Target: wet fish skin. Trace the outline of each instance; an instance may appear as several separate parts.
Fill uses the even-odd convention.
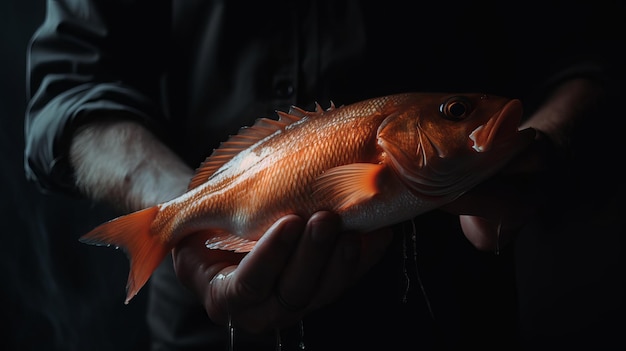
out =
[[[184,237],[200,231],[212,233],[212,238],[207,241],[207,248],[248,252],[271,224],[288,213],[308,217],[318,210],[330,210],[338,213],[346,230],[369,231],[401,222],[450,202],[497,171],[512,157],[533,140],[533,129],[517,130],[523,113],[520,100],[484,94],[407,93],[374,98],[339,107],[332,105],[324,111],[319,104],[313,112],[294,107],[288,112],[277,111],[278,119],[261,118],[251,127],[244,128],[224,142],[199,167],[186,193],[170,201],[114,219],[102,224],[80,238],[83,243],[121,247],[128,253],[131,264],[127,287],[126,304],[135,296],[167,253]]]

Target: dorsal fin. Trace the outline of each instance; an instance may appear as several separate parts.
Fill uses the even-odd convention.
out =
[[[313,115],[314,113],[306,111],[292,105],[288,113],[280,111],[275,111],[279,117],[277,120],[266,118],[258,118],[253,125],[249,127],[244,127],[239,130],[237,134],[230,136],[227,141],[222,142],[200,166],[191,180],[188,189],[188,191],[204,183],[221,167],[239,153],[261,140],[277,131],[285,128],[286,126],[301,120],[304,117]],[[317,107],[315,112],[320,113]]]

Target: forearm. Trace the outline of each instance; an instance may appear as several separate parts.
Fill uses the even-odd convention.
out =
[[[162,112],[161,95],[161,80],[167,55],[163,55],[164,44],[170,36],[171,2],[158,0],[47,0],[45,21],[33,34],[27,49],[27,94],[28,102],[25,113],[25,176],[45,192],[72,194],[76,193],[74,174],[70,166],[69,153],[71,138],[77,126],[91,123],[91,118],[100,111],[117,111],[150,127],[162,125],[166,119]],[[89,187],[88,183],[83,180],[83,187]],[[141,25],[136,21],[142,17]]]
[[[101,118],[82,127],[74,134],[70,149],[70,161],[74,169],[76,184],[81,192],[94,200],[110,203],[126,211],[134,211],[172,199],[185,191],[193,174],[193,170],[143,126],[136,122],[117,119],[108,120]]]

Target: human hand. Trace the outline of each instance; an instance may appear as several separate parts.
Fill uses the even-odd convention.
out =
[[[583,78],[574,78],[564,81],[553,90],[541,107],[528,118],[521,128],[532,127],[536,132],[535,141],[527,148],[513,159],[500,173],[476,187],[452,203],[441,208],[460,216],[460,221],[464,234],[473,245],[482,250],[494,250],[508,242],[531,217],[548,201],[558,201],[566,179],[564,172],[573,162],[571,152],[577,143],[582,143],[585,148],[590,141],[585,139],[576,140],[574,131],[588,119],[594,116],[598,101],[603,98],[605,91],[597,82]]]
[[[305,314],[333,301],[381,258],[392,238],[391,230],[385,229],[363,234],[340,231],[339,216],[329,212],[318,212],[307,221],[293,214],[283,217],[267,230],[251,252],[243,254],[219,250],[210,250],[205,247],[206,235],[201,233],[187,237],[177,245],[173,252],[174,265],[178,279],[198,295],[211,319],[217,323],[226,325],[230,320],[233,326],[252,332],[258,332],[288,326],[300,320]]]
[[[521,153],[514,158],[507,166],[496,175],[472,189],[453,202],[442,207],[444,211],[459,215],[460,224],[466,238],[478,249],[484,251],[496,251],[511,241],[519,231],[531,218],[554,191],[555,182],[562,163],[562,155],[552,141],[544,134],[538,131],[535,140]]]

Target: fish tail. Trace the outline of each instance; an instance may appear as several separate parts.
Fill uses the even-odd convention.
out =
[[[102,224],[80,238],[79,241],[88,244],[101,246],[106,245],[124,249],[129,257],[130,263],[130,269],[126,289],[127,293],[125,303],[126,305],[132,299],[145,284],[153,272],[171,249],[165,242],[151,232],[151,225],[159,211],[158,205],[119,217]]]

